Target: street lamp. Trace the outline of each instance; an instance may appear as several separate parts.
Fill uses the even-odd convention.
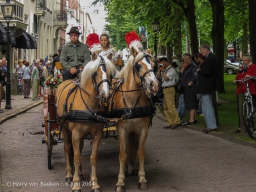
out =
[[[159,30],[159,26],[160,26],[159,22],[155,19],[153,23],[152,24],[152,29],[155,35],[154,38],[154,45],[155,59],[157,59],[157,35],[156,34]]]
[[[11,104],[11,91],[10,74],[10,34],[9,23],[13,16],[13,12],[15,8],[15,4],[13,4],[9,1],[11,0],[6,0],[6,3],[2,4],[1,5],[2,12],[5,19],[7,23],[7,50],[6,54],[7,64],[7,76],[6,93],[6,104],[5,109],[12,109]]]

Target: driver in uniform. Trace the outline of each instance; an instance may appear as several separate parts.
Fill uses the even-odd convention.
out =
[[[87,45],[84,44],[79,41],[79,37],[80,33],[78,27],[72,27],[68,33],[67,33],[70,37],[71,41],[64,46],[61,53],[60,60],[61,63],[63,67],[64,68],[62,72],[63,80],[73,79],[73,78],[77,76],[78,72],[77,69],[82,68],[91,60],[90,52]]]

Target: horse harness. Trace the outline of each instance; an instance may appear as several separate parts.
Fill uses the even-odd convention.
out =
[[[64,119],[63,124],[67,120],[73,122],[77,122],[102,123],[109,123],[109,118],[119,118],[124,121],[130,119],[140,118],[145,117],[151,117],[151,124],[156,109],[151,99],[146,96],[149,104],[149,106],[136,107],[141,97],[142,93],[141,92],[133,107],[127,107],[126,101],[124,96],[124,92],[129,92],[142,91],[144,90],[143,85],[144,80],[145,82],[145,77],[147,73],[154,71],[152,70],[147,70],[142,76],[139,74],[140,66],[137,61],[133,66],[133,73],[137,74],[141,81],[140,88],[132,90],[123,91],[122,89],[123,79],[117,79],[116,83],[113,84],[112,91],[112,98],[110,110],[108,110],[108,104],[105,104],[105,111],[98,111],[100,107],[100,103],[97,111],[92,111],[82,97],[81,97],[85,106],[86,106],[88,110],[73,110],[73,104],[75,96],[79,90],[80,94],[84,92],[96,99],[99,99],[92,95],[80,86],[80,83],[76,81],[72,82],[75,86],[69,90],[63,109],[63,115],[58,119]],[[113,108],[113,104],[117,94],[117,92],[122,92],[123,97],[123,101],[126,107],[127,108]],[[103,82],[107,82],[110,86],[110,82],[106,79],[104,79],[97,84],[95,78],[97,74],[95,72],[92,76],[92,82],[97,94],[99,93],[99,87]],[[67,104],[68,100],[72,93],[76,92],[75,93],[71,102],[68,111]],[[101,56],[101,61],[100,65],[102,65],[103,70],[107,71],[104,60]],[[148,59],[145,55],[144,57]],[[61,90],[63,91],[65,88]],[[69,84],[65,85],[68,86]]]
[[[63,115],[57,118],[65,120],[63,122],[67,121],[66,120],[70,121],[74,121],[96,123],[108,123],[109,119],[105,117],[106,112],[107,108],[105,104],[105,112],[98,111],[100,107],[100,101],[99,104],[98,108],[96,111],[92,111],[82,96],[81,97],[84,105],[86,106],[88,110],[73,110],[73,106],[75,95],[79,92],[81,96],[83,92],[87,94],[97,100],[99,99],[99,98],[92,95],[85,90],[80,84],[80,80],[71,82],[75,85],[75,86],[69,90],[68,94],[67,95],[66,100],[63,107]],[[99,88],[102,83],[107,82],[110,86],[110,82],[106,79],[102,79],[98,84],[95,79],[97,75],[96,71],[92,76],[92,83],[96,91],[97,96],[99,93]],[[100,56],[101,60],[99,65],[101,66],[103,71],[106,72],[106,67],[105,62],[102,56]],[[74,94],[72,100],[70,103],[69,109],[69,111],[67,106],[68,100],[73,92]],[[60,98],[62,93],[69,84],[67,84],[62,90],[62,91],[59,97]]]

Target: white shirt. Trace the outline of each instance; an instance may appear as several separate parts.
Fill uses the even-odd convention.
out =
[[[170,67],[167,67],[165,71],[166,72],[166,76],[169,78],[166,82],[166,79],[165,81],[162,73],[161,71],[162,81],[162,87],[174,86],[176,83],[175,79],[176,81],[178,74],[176,71],[174,71],[176,70]]]

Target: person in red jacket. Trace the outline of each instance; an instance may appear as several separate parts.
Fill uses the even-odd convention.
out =
[[[246,127],[245,123],[241,114],[242,110],[242,106],[244,99],[244,93],[246,93],[246,86],[241,82],[236,83],[236,80],[240,80],[247,77],[256,76],[256,64],[252,64],[252,57],[249,55],[244,55],[242,58],[243,64],[240,68],[235,79],[234,80],[234,84],[237,84],[236,94],[237,96],[237,107],[238,113],[239,127],[236,133],[245,132],[246,132]],[[251,80],[247,81],[249,82],[249,87],[250,91],[253,96],[254,102],[255,104],[256,90],[256,86],[255,81],[251,79]]]

